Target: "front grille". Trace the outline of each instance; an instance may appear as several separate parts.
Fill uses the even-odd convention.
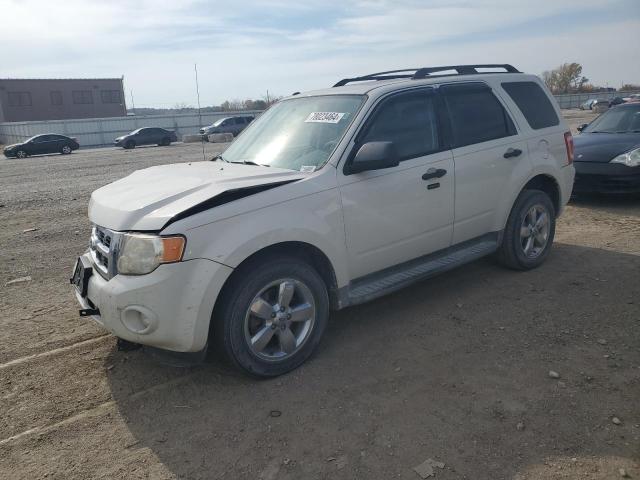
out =
[[[90,251],[93,262],[96,269],[100,275],[107,279],[112,278],[116,273],[116,264],[117,248],[119,236],[117,232],[95,225],[92,230],[90,246]]]

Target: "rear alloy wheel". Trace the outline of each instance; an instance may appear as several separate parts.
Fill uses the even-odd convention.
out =
[[[169,146],[171,142],[169,138],[168,137],[164,137],[166,138],[163,138],[159,145],[162,146]]]
[[[517,199],[509,216],[504,232],[502,243],[497,253],[497,257],[501,264],[510,268],[521,270],[533,269],[543,263],[549,253],[554,238],[556,217],[555,208],[550,198],[545,192],[537,190],[524,190]]]
[[[66,145],[62,147],[61,152],[63,154],[70,154],[72,150],[68,145]]]
[[[22,150],[18,150],[16,154],[16,157],[22,159],[27,157],[27,155],[26,151]]]
[[[219,348],[232,363],[249,374],[262,377],[272,377],[286,373],[298,367],[312,354],[320,340],[328,320],[329,306],[327,289],[323,280],[313,268],[300,259],[279,256],[254,262],[238,270],[224,290],[213,316],[213,340],[217,342]]]

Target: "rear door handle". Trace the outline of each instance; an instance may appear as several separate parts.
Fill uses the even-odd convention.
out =
[[[504,153],[503,157],[506,158],[518,157],[519,156],[522,154],[522,150],[518,149],[510,148],[509,147],[505,153]]]
[[[440,178],[447,174],[447,170],[443,169],[429,168],[426,173],[422,175],[422,179],[424,180],[428,180],[436,178]]]

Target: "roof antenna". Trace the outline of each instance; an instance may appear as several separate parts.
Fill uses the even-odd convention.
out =
[[[199,87],[198,78],[197,63],[194,64],[195,75],[196,91],[197,95],[198,109],[199,124],[201,128],[202,127],[202,123],[201,110],[200,102]],[[203,161],[206,161],[205,149],[204,144],[204,137],[205,136],[201,137],[202,153]]]

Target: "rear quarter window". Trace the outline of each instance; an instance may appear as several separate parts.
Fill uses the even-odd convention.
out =
[[[502,84],[502,87],[512,99],[523,114],[528,123],[532,129],[540,129],[558,125],[559,120],[555,110],[548,97],[541,87],[536,82],[507,82]]]
[[[506,111],[487,85],[480,83],[461,83],[441,86],[440,90],[445,100],[452,130],[453,147],[456,148],[511,136],[516,134],[516,130],[511,119]]]

